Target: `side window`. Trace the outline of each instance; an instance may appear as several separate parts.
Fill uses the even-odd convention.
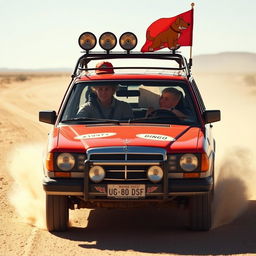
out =
[[[201,113],[206,109],[202,98],[197,86],[194,80],[191,80],[193,86],[192,87],[193,90],[196,96],[196,98],[198,102]]]

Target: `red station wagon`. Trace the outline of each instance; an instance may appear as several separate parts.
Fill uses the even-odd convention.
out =
[[[183,56],[174,51],[153,53],[131,52],[136,44],[136,37],[128,32],[118,41],[125,52],[111,52],[115,44],[111,33],[100,41],[100,45],[106,51],[98,52],[89,51],[96,45],[96,39],[93,34],[86,32],[79,37],[79,44],[85,51],[78,61],[58,113],[54,111],[40,111],[38,120],[55,125],[49,135],[48,146],[45,159],[43,187],[46,193],[46,222],[49,231],[62,231],[68,229],[69,209],[105,207],[109,208],[140,207],[159,207],[170,205],[173,201],[187,205],[189,212],[191,230],[210,230],[212,222],[211,208],[214,191],[214,175],[215,141],[212,135],[212,123],[220,120],[220,110],[207,110],[194,80],[191,74],[191,66]],[[161,101],[167,91],[178,91],[180,96],[175,107],[166,110],[161,107]],[[100,93],[111,87],[114,91],[111,106],[99,109]],[[110,65],[115,62],[128,63],[127,59],[135,64],[142,59],[146,65],[134,66]],[[89,64],[103,61],[103,66],[89,68]],[[153,62],[165,63],[164,66],[151,66]]]

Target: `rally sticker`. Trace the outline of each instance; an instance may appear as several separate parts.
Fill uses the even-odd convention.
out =
[[[136,136],[140,138],[151,140],[162,141],[173,141],[176,139],[174,138],[166,135],[156,134],[137,134]]]
[[[75,139],[90,139],[101,138],[108,137],[116,135],[116,133],[93,133],[91,134],[86,134],[75,137]]]

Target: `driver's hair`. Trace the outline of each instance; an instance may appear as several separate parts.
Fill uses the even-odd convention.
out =
[[[175,88],[172,88],[168,87],[170,88],[166,88],[162,91],[162,95],[164,93],[169,93],[174,95],[177,96],[178,100],[180,100],[181,99],[183,95],[181,91]]]
[[[118,87],[117,85],[104,85],[110,87],[111,87],[116,91]],[[92,86],[91,88],[94,93],[96,91],[98,87],[102,87],[100,86]]]

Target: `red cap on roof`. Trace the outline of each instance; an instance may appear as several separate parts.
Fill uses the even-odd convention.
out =
[[[97,64],[96,67],[97,68],[95,72],[97,73],[95,74],[113,74],[114,72],[113,65],[109,62],[101,62]]]

